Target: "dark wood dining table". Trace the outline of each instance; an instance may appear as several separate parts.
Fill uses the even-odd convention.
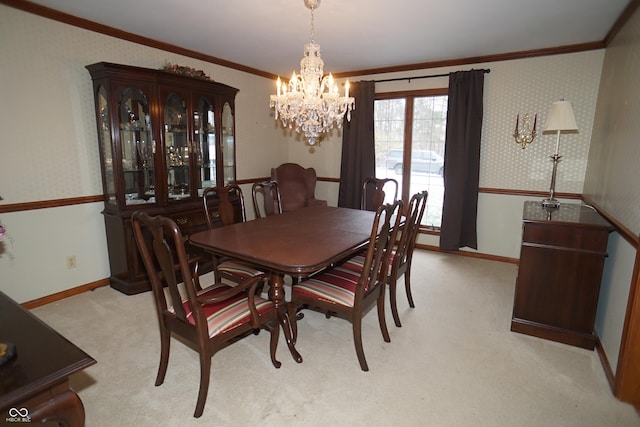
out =
[[[7,425],[23,425],[27,423],[39,424],[44,423],[73,427],[85,426],[85,413],[83,404],[78,395],[71,389],[68,377],[96,363],[93,358],[3,293],[0,291],[0,341],[7,341],[13,343],[16,349],[15,356],[0,367],[0,420],[4,420]]]
[[[198,232],[191,235],[189,239],[190,243],[217,256],[224,256],[248,263],[270,274],[269,298],[275,303],[289,350],[296,361],[301,362],[302,358],[295,348],[286,309],[284,285],[284,275],[300,278],[304,278],[362,250],[368,244],[375,215],[375,212],[326,206],[313,206],[268,217]]]

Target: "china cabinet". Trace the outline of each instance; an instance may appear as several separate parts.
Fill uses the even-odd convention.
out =
[[[163,214],[174,219],[185,236],[206,228],[201,198],[203,189],[210,186],[225,185],[235,181],[235,140],[234,103],[237,89],[202,78],[186,76],[163,70],[156,70],[101,62],[86,67],[90,73],[93,84],[105,206],[104,213],[111,272],[111,286],[127,294],[142,292],[151,289],[132,234],[130,216],[136,210],[143,210],[152,215]]]

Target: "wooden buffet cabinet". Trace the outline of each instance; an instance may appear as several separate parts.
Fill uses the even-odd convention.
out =
[[[516,282],[511,330],[542,338],[588,349],[594,349],[597,338],[594,332],[594,325],[609,233],[614,229],[591,207],[578,204],[562,204],[559,209],[545,210],[539,202],[528,201],[524,203],[523,222],[523,234],[518,274]]]
[[[112,287],[129,295],[149,290],[150,285],[135,243],[130,218],[134,211],[143,210],[152,215],[162,214],[173,218],[186,236],[206,228],[201,196],[204,188],[235,182],[235,134],[234,105],[237,89],[203,78],[186,76],[169,71],[148,69],[102,62],[87,66],[93,82],[102,177],[105,205],[104,214],[111,272],[110,281]]]

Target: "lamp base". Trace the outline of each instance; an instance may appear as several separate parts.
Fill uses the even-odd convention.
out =
[[[553,198],[549,198],[551,199],[544,199],[541,204],[543,208],[548,209],[557,209],[560,207],[560,203],[557,199]]]

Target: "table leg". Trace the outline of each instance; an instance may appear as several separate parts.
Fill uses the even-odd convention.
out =
[[[302,361],[302,357],[295,348],[295,344],[292,337],[292,331],[287,312],[287,306],[285,298],[284,285],[284,276],[276,273],[271,273],[270,281],[269,298],[274,302],[282,329],[284,333],[287,344],[294,360],[300,364]]]
[[[78,395],[69,387],[68,379],[62,384],[57,385],[47,390],[49,399],[30,411],[29,415],[32,422],[36,423],[55,422],[61,426],[68,427],[81,427],[85,425],[85,413],[83,404]]]

